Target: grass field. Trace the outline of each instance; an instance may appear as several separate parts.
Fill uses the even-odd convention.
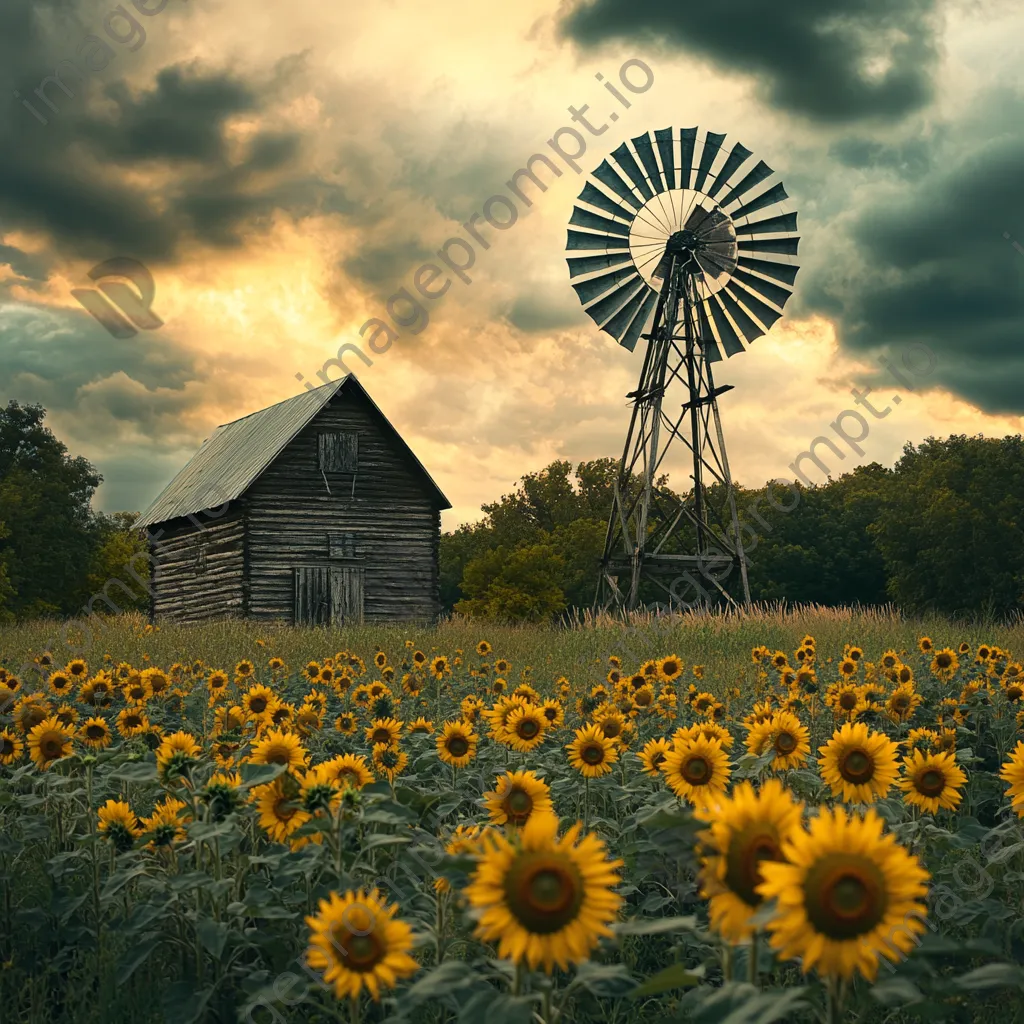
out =
[[[151,630],[140,617],[114,618],[72,650],[56,646],[60,625],[41,621],[0,630],[0,1022],[478,1021],[500,1024],[668,1021],[1023,1020],[1024,750],[1022,746],[1024,626],[905,620],[892,612],[773,608],[746,616],[584,621],[572,628],[498,627],[451,620],[435,628],[299,629],[239,622]]]

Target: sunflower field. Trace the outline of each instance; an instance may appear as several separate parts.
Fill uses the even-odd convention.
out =
[[[546,1024],[670,1022],[1024,1021],[1024,667],[1013,650],[1021,630],[958,637],[951,624],[792,613],[735,620],[651,621],[629,628],[483,630],[471,624],[425,629],[302,630],[231,623],[161,630],[126,615],[69,659],[57,658],[43,628],[0,631],[0,1024],[379,1022]]]

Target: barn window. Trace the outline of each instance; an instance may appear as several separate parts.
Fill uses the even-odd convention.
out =
[[[358,455],[358,434],[353,431],[323,433],[319,434],[319,468],[322,473],[355,473],[357,469]]]
[[[329,558],[353,558],[357,556],[355,545],[355,537],[353,533],[333,533],[328,535]]]
[[[192,571],[198,575],[206,572],[207,566],[207,558],[209,543],[209,538],[205,532],[194,535],[192,542]]]

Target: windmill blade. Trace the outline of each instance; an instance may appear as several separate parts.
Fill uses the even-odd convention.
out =
[[[739,328],[748,343],[749,343],[764,335],[765,331],[739,304],[732,293],[732,285],[727,285],[725,289],[719,292],[716,297],[723,303],[732,319]]]
[[[736,235],[743,235],[761,233],[778,232],[778,233],[796,230],[797,222],[797,214],[792,213],[736,227]]]
[[[643,197],[644,201],[652,199],[654,194],[651,189],[643,172],[626,143],[622,143],[619,147],[614,150],[611,155],[619,166],[634,184]]]
[[[795,283],[795,278],[799,269],[796,265],[779,263],[742,256],[737,260],[740,266],[791,285]]]
[[[627,251],[620,253],[571,258],[566,258],[570,269],[570,279],[598,271],[626,264],[632,265],[633,261],[631,254]]]
[[[592,183],[587,182],[577,199],[612,215],[631,223],[635,216],[635,212],[627,209],[597,189]]]
[[[696,138],[698,130],[695,126],[694,128],[680,129],[681,162],[680,167],[680,178],[679,187],[686,189],[691,188],[692,165]]]
[[[697,306],[697,312],[699,339],[709,362],[722,361],[722,355],[707,317],[706,302],[700,302]]]
[[[573,212],[569,224],[628,238],[630,233],[630,227],[586,210],[578,206],[574,206]]]
[[[608,295],[594,303],[584,310],[602,329],[606,323],[619,309],[642,289],[648,287],[638,275],[636,280],[621,285]]]
[[[655,136],[663,170],[665,182],[668,189],[676,189],[676,172],[674,156],[673,131],[671,127],[655,131]]]
[[[776,321],[782,317],[782,313],[775,310],[759,299],[734,281],[730,281],[723,291],[730,296],[738,300],[764,325],[762,333],[769,331]]]
[[[629,250],[628,240],[618,237],[592,234],[587,232],[568,230],[567,250]]]
[[[752,155],[751,151],[738,142],[733,148],[725,163],[707,192],[708,197],[714,198],[717,194],[727,183],[732,174]]]
[[[706,135],[696,178],[692,187],[698,191],[704,191],[703,187],[712,165],[727,135],[709,132]]]
[[[576,284],[572,285],[584,306],[601,296],[615,285],[639,276],[635,268],[630,265]]]
[[[716,296],[709,296],[707,303],[713,318],[718,338],[727,356],[735,355],[745,351],[744,347]]]
[[[781,182],[730,214],[735,219],[742,218],[756,211],[783,201],[789,198]]]
[[[750,289],[768,300],[781,309],[792,295],[791,290],[758,278],[746,271],[737,269],[733,276],[734,281],[741,281]]]
[[[708,218],[697,232],[699,241],[707,245],[715,244],[727,241],[735,242],[735,232],[731,220],[719,210],[717,209],[712,211]]]
[[[660,169],[654,152],[654,148],[649,134],[646,133],[631,140],[643,166],[648,181],[657,195],[665,191],[665,187]]]
[[[683,230],[689,230],[696,234],[700,232],[703,224],[712,216],[714,211],[705,209],[700,203],[697,203],[688,217]]]
[[[628,350],[632,352],[654,310],[658,297],[658,293],[649,288],[639,310],[630,324],[619,340],[620,344]]]
[[[709,248],[697,254],[697,261],[703,270],[710,272],[716,280],[723,273],[731,274],[736,270],[737,262],[735,244],[728,248],[724,247]]]
[[[738,249],[750,252],[775,253],[786,255],[798,255],[799,237],[792,238],[739,241],[737,243]]]
[[[602,328],[608,334],[620,341],[642,307],[647,296],[652,290],[645,284],[642,289],[633,296]]]
[[[762,160],[761,160],[745,175],[737,185],[733,187],[722,201],[722,207],[726,208],[739,199],[754,187],[774,174],[774,170]]]
[[[593,172],[594,176],[635,210],[639,211],[644,204],[636,198],[632,190],[606,159]]]

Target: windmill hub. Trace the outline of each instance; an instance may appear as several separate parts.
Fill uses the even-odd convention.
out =
[[[737,605],[725,587],[729,573],[738,568],[744,605],[750,602],[746,565],[717,399],[728,387],[715,387],[711,364],[742,352],[780,318],[797,273],[796,213],[776,211],[789,197],[771,168],[738,142],[727,150],[724,134],[667,128],[625,141],[595,169],[580,193],[570,221],[567,245],[572,286],[595,323],[631,352],[642,338],[648,345],[637,389],[629,394],[633,407],[613,497],[595,606],[631,609],[667,593],[670,605],[721,602]],[[666,453],[674,439],[692,456],[692,472],[682,494],[675,494],[663,483]],[[682,389],[687,399],[677,405],[670,394]]]

